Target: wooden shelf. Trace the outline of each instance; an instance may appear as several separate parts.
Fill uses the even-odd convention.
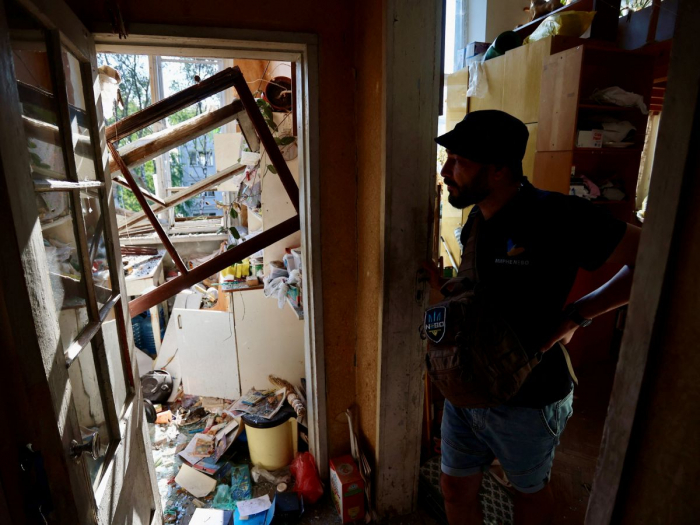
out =
[[[642,149],[638,147],[620,148],[607,147],[599,148],[593,148],[577,147],[572,151],[576,152],[589,153],[593,153],[597,152],[602,153],[634,153],[638,154],[641,153]]]
[[[631,111],[638,111],[642,114],[638,107],[634,106],[630,107],[610,105],[586,104],[579,104],[579,109],[591,110],[606,111],[626,112]]]
[[[298,308],[293,304],[291,299],[287,296],[286,299],[287,303],[293,311],[299,320],[303,320],[304,318],[304,312],[302,308]]]
[[[49,222],[41,223],[42,232],[70,221],[72,220],[71,214],[67,213],[66,215],[62,216]]]

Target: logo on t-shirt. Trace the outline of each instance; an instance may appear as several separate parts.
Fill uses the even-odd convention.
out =
[[[518,246],[518,244],[511,239],[507,239],[506,252],[507,257],[498,257],[495,259],[495,263],[501,265],[522,266],[526,266],[530,264],[529,260],[522,257],[526,250],[524,246]]]
[[[507,244],[507,253],[508,257],[514,257],[522,254],[525,250],[525,248],[516,244],[512,239],[508,239]]]

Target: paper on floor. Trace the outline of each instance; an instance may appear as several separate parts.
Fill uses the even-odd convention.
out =
[[[227,510],[211,509],[197,508],[194,513],[189,523],[191,525],[230,525],[233,520],[233,511]]]
[[[202,455],[197,455],[196,450],[198,440],[208,441],[213,442],[214,439],[213,436],[201,433],[197,433],[199,434],[195,434],[185,449],[178,454],[186,461],[191,464],[196,463],[202,459]]]
[[[178,474],[175,479],[175,482],[194,496],[198,498],[206,496],[213,491],[216,485],[216,480],[202,473],[187,465],[183,464]]]
[[[266,511],[271,507],[271,502],[268,494],[264,495],[264,496],[249,500],[239,501],[237,504],[237,508],[239,513],[242,518]]]

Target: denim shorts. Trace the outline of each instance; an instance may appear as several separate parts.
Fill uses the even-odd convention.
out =
[[[502,405],[494,408],[478,409],[456,408],[446,399],[441,429],[442,472],[450,476],[464,477],[488,470],[495,457],[499,460],[511,484],[518,490],[525,493],[533,493],[542,489],[549,480],[556,446],[568,420],[572,414],[573,390],[564,398],[541,409],[508,406]]]

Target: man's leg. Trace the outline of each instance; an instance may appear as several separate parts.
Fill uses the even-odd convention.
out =
[[[483,476],[482,472],[473,475],[464,477],[457,477],[448,475],[443,473],[441,479],[441,486],[443,494],[446,514],[450,525],[468,525],[483,524],[484,518],[480,501],[478,496]]]
[[[553,516],[553,507],[554,501],[551,487],[548,483],[544,488],[537,492],[533,493],[527,493],[517,492],[514,498],[514,525],[551,525]]]
[[[483,524],[483,515],[478,496],[484,469],[494,460],[494,454],[490,449],[478,436],[483,429],[487,409],[466,409],[454,407],[449,401],[445,401],[441,430],[441,468],[442,472],[441,483],[447,516],[450,525]]]
[[[551,488],[548,484],[556,447],[559,443],[559,439],[572,412],[573,391],[563,399],[539,409],[503,406],[492,409],[489,420],[487,441],[496,454],[510,482],[517,491],[514,500],[515,525],[546,525],[552,523],[554,502]]]

